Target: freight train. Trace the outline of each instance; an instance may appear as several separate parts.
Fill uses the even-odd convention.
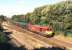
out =
[[[28,29],[31,31],[39,34],[46,37],[53,37],[55,34],[52,29],[51,27],[47,26],[35,25],[30,24],[32,23],[28,23],[27,28]]]
[[[33,32],[46,37],[53,37],[55,34],[50,26],[44,26],[38,25],[34,25],[31,23],[24,23],[26,24],[22,23],[16,22],[14,24],[18,26],[26,29]]]

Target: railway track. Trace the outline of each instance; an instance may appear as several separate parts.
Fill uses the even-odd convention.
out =
[[[29,50],[33,48],[31,47],[35,48],[46,47],[50,47],[50,45],[42,41],[40,41],[40,40],[33,37],[32,36],[34,35],[28,35],[28,33],[27,32],[23,32],[16,30],[14,30],[16,29],[12,27],[12,28],[8,26],[3,25],[6,26],[3,28],[7,27],[5,28],[8,29],[14,33],[12,34],[11,35],[11,36],[21,43],[27,45],[27,49],[28,47],[29,49]],[[26,42],[25,43],[25,41],[26,41]],[[27,44],[27,43],[28,43],[29,44]]]
[[[71,43],[68,43],[64,41],[62,41],[55,38],[47,38],[37,34],[31,32],[21,28],[21,27],[15,26],[16,25],[8,26],[10,28],[17,31],[22,32],[22,35],[23,35],[23,32],[25,34],[31,35],[33,38],[37,39],[43,42],[46,43],[45,46],[46,44],[51,44],[55,46],[64,47],[68,48],[69,50],[72,50],[72,44]],[[7,26],[6,27],[7,27]],[[14,26],[14,27],[13,26]],[[16,29],[17,28],[17,29]],[[21,34],[21,33],[20,33]],[[34,41],[34,40],[33,41]]]
[[[8,42],[11,44],[15,47],[20,47],[24,45],[20,43],[16,38],[11,36],[11,40]]]

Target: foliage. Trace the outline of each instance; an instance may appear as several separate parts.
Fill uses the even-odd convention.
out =
[[[7,40],[3,32],[0,32],[0,43],[6,43]]]
[[[1,25],[0,28],[0,45],[2,43],[6,43],[7,41],[7,39],[4,32],[4,29]]]
[[[6,21],[6,18],[5,20],[6,16],[2,15],[0,15],[0,25],[4,22],[2,21]]]
[[[33,24],[50,25],[53,27],[54,31],[64,31],[65,33],[66,31],[72,31],[72,1],[63,1],[59,3],[53,4],[52,5],[46,5],[41,7],[35,8],[35,10],[33,12],[25,14],[25,16],[26,18],[23,19],[24,20],[28,21],[28,22],[32,22]],[[11,17],[15,19],[16,18],[19,21],[20,17],[19,18],[15,16],[15,17]],[[21,20],[22,20],[22,19]]]
[[[2,15],[0,15],[0,45],[2,43],[6,43],[6,39],[7,40],[5,36],[3,30],[4,32],[4,28],[2,26],[3,21],[6,21],[6,16]]]

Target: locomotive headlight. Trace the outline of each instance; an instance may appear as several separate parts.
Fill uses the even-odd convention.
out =
[[[45,33],[48,35],[52,35],[53,32],[51,31],[46,31]]]

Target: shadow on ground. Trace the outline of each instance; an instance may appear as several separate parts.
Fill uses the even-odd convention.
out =
[[[0,50],[27,50],[27,48],[23,47],[13,47],[11,44],[7,43],[3,44],[5,43],[2,44],[1,42],[0,46]],[[46,48],[42,48],[44,47],[40,48],[36,48],[33,50],[64,50],[66,49],[62,49],[58,47]]]
[[[9,40],[5,43],[0,43],[0,50],[26,50],[28,49],[23,46],[19,47],[13,47],[15,46],[7,42],[10,40],[11,40],[8,35],[12,34],[12,32],[3,32],[5,33],[5,37]],[[48,48],[50,47],[46,48],[42,47],[43,48],[34,48],[34,50],[66,50],[58,47],[56,47]]]
[[[53,48],[49,47],[47,48],[41,47],[43,48],[38,48],[40,49],[36,48],[33,50],[66,50],[64,47],[64,49],[57,47],[51,47]]]
[[[26,48],[20,47],[15,47],[8,43],[1,43],[0,46],[0,50],[28,50]]]

